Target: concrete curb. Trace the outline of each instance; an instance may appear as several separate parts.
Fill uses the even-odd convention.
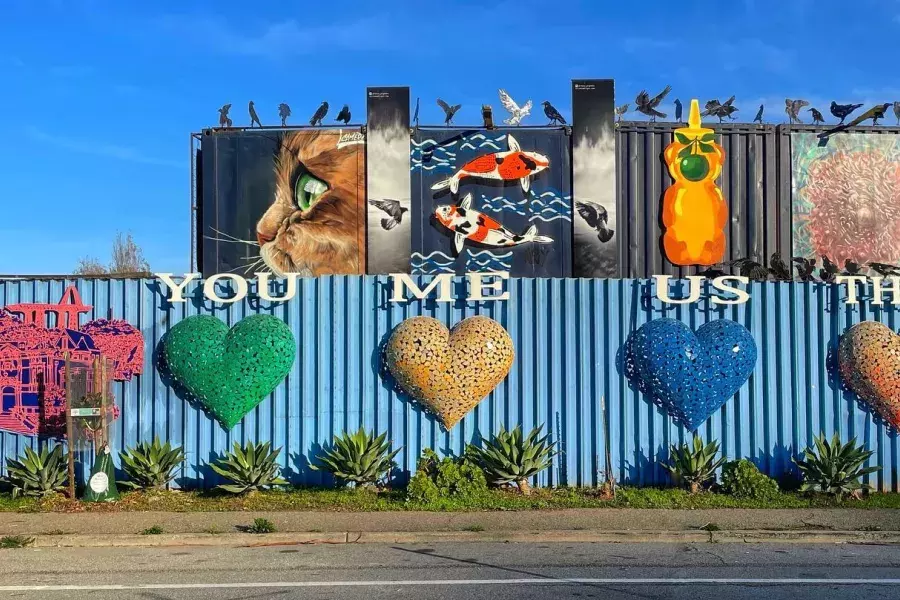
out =
[[[699,530],[681,531],[630,530],[624,531],[582,530],[551,530],[547,531],[502,531],[414,532],[360,532],[252,534],[242,533],[208,534],[112,535],[35,535],[33,547],[40,548],[63,547],[173,547],[193,546],[222,547],[255,547],[303,545],[372,543],[399,543],[408,544],[450,542],[619,543],[819,543],[900,544],[900,531],[850,531],[816,530],[790,531],[760,530],[706,531]]]

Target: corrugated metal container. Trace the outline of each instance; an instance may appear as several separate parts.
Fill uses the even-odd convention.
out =
[[[790,220],[792,196],[792,152],[791,133],[821,133],[830,129],[833,125],[822,126],[808,125],[782,125],[777,127],[778,163],[778,196],[783,199],[787,206],[789,223],[788,238],[790,242]],[[900,135],[900,127],[878,126],[859,126],[847,129],[839,135],[858,133],[867,133],[885,135]],[[890,121],[891,112],[889,109],[886,121]]]
[[[779,196],[776,127],[771,125],[731,124],[718,125],[708,121],[703,124],[715,130],[726,153],[726,161],[719,183],[729,208],[729,223],[726,229],[726,260],[751,257],[764,264],[772,253],[779,251],[789,254],[791,246],[791,218],[790,187],[788,183],[787,195]],[[622,122],[617,124],[617,185],[619,252],[619,272],[624,277],[648,277],[658,273],[679,276],[697,273],[697,268],[681,268],[670,263],[662,251],[661,238],[663,231],[661,218],[662,202],[665,191],[672,183],[661,154],[672,140],[674,130],[682,125],[674,123]],[[788,152],[788,182],[790,178],[790,156]]]
[[[103,317],[124,318],[144,332],[146,360],[145,374],[115,386],[121,417],[114,423],[115,450],[158,436],[185,447],[187,458],[178,485],[208,487],[218,482],[206,465],[235,441],[266,440],[283,449],[280,462],[291,482],[309,484],[330,483],[323,474],[309,469],[309,459],[337,433],[362,426],[386,432],[401,452],[396,458],[406,477],[424,447],[457,454],[469,443],[504,426],[545,424],[562,450],[550,469],[535,478],[539,485],[592,485],[604,478],[606,438],[600,400],[604,397],[612,470],[618,481],[629,484],[661,484],[668,481],[661,465],[670,444],[687,439],[690,434],[629,385],[619,365],[622,345],[630,333],[649,319],[677,317],[694,328],[712,319],[731,318],[749,327],[759,347],[759,362],[747,385],[699,430],[705,438],[719,440],[726,457],[753,457],[765,472],[776,475],[791,469],[791,459],[820,432],[839,432],[844,439],[856,437],[876,453],[870,463],[883,465],[883,471],[868,480],[879,489],[898,491],[899,437],[842,389],[833,368],[833,354],[840,336],[852,323],[873,318],[897,329],[899,312],[894,306],[843,305],[844,288],[819,284],[785,283],[751,284],[749,303],[726,307],[702,301],[689,305],[663,305],[647,280],[510,279],[510,300],[480,303],[416,301],[405,304],[389,302],[391,283],[387,276],[335,276],[303,280],[293,301],[277,304],[250,299],[229,306],[196,300],[174,305],[165,300],[157,280],[75,280],[84,302],[95,307],[84,319]],[[227,433],[200,410],[176,396],[155,368],[160,340],[175,323],[194,314],[213,314],[231,324],[253,313],[270,313],[286,321],[299,343],[298,357],[288,379],[231,431]],[[436,317],[449,326],[475,313],[490,316],[508,328],[518,355],[508,378],[455,428],[446,433],[381,377],[380,349],[395,325],[419,313]],[[68,281],[0,280],[0,306],[23,301],[57,302]],[[0,432],[0,459],[13,458],[38,439]]]

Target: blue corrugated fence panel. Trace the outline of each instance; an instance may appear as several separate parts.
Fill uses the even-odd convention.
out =
[[[730,318],[748,327],[759,347],[759,361],[747,384],[699,429],[701,437],[718,440],[727,458],[748,457],[773,476],[797,471],[791,460],[821,432],[856,438],[876,453],[869,463],[883,465],[883,471],[867,480],[879,489],[899,491],[897,466],[900,461],[899,437],[843,388],[833,366],[839,335],[861,320],[877,320],[897,329],[897,311],[891,303],[877,306],[864,294],[859,305],[846,305],[844,288],[816,283],[751,283],[749,303],[731,306],[713,305],[706,298],[689,305],[660,304],[649,280],[509,279],[509,301],[439,303],[432,299],[392,304],[389,276],[330,276],[299,281],[294,299],[283,303],[249,299],[231,304],[215,304],[204,298],[198,282],[188,284],[185,303],[169,303],[156,280],[0,280],[0,306],[21,302],[56,302],[71,282],[94,310],[83,319],[124,318],[141,330],[145,340],[145,371],[130,382],[117,382],[114,388],[120,415],[113,428],[114,451],[157,437],[185,447],[186,458],[177,485],[211,487],[220,481],[207,465],[236,442],[267,441],[283,450],[279,462],[292,483],[331,485],[328,475],[309,469],[309,461],[335,434],[361,426],[386,432],[400,452],[397,456],[400,479],[408,477],[424,447],[455,454],[500,428],[543,426],[560,446],[551,468],[534,478],[537,485],[595,485],[611,473],[621,484],[658,485],[668,482],[663,465],[670,446],[690,438],[687,431],[623,377],[621,349],[629,334],[648,321],[665,317],[676,318],[695,328],[711,320]],[[288,323],[298,343],[297,360],[284,382],[230,432],[174,393],[167,378],[156,369],[160,342],[174,324],[196,314],[213,314],[230,325],[255,312],[275,315]],[[508,377],[481,404],[447,433],[382,375],[381,350],[394,327],[409,316],[430,315],[450,326],[476,313],[492,317],[508,329],[518,354]],[[43,440],[0,431],[0,461],[20,455],[25,447],[39,447]],[[687,281],[671,281],[672,296],[687,292]],[[464,294],[466,279],[456,278],[453,290]],[[431,279],[424,275],[414,279],[421,288]]]

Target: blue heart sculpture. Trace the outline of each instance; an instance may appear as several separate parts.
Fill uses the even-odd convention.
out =
[[[694,332],[682,322],[674,319],[658,319],[644,324],[631,336],[626,352],[626,373],[633,378],[642,390],[650,394],[690,430],[694,430],[736,393],[749,377],[757,362],[757,346],[749,331],[742,325],[730,320],[718,320],[704,324]]]

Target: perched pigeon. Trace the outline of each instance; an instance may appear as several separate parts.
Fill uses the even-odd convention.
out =
[[[815,270],[816,263],[816,259],[809,259],[801,257],[794,257],[791,261],[797,265],[798,276],[801,281],[812,281]]]
[[[410,210],[401,206],[399,201],[391,199],[386,199],[382,200],[370,200],[369,203],[383,211],[390,216],[380,220],[382,228],[386,230],[390,230],[397,226],[402,220],[402,214]]]
[[[863,104],[852,104],[840,105],[833,101],[832,100],[830,107],[831,114],[840,120],[839,125],[843,125],[846,117],[859,108],[863,106]]]
[[[621,121],[623,116],[627,113],[630,105],[627,103],[622,105],[615,108],[615,112],[617,116],[617,121]]]
[[[503,121],[506,125],[515,126],[520,125],[522,119],[529,115],[533,105],[530,99],[525,102],[521,107],[514,101],[504,89],[498,89],[500,101],[505,110],[510,113],[510,117]]]
[[[452,105],[452,106],[448,104],[444,101],[442,99],[438,98],[436,102],[441,108],[445,114],[445,125],[449,126],[452,122],[453,117],[458,111],[461,107],[461,104]]]
[[[792,267],[785,262],[781,257],[780,253],[776,252],[770,257],[769,271],[777,281],[789,281],[793,279],[793,272]]]
[[[655,121],[657,117],[666,118],[666,114],[656,110],[657,107],[671,90],[671,86],[667,85],[661,93],[651,99],[647,90],[642,90],[637,96],[635,100],[637,111],[650,117],[650,121]]]
[[[345,125],[350,123],[351,117],[351,113],[348,105],[345,104],[335,119],[336,122],[343,122]]]
[[[825,122],[824,117],[815,107],[808,109],[808,112],[811,112],[814,126]]]
[[[219,114],[219,127],[231,127],[233,123],[231,119],[228,114],[232,105],[230,104],[225,104],[218,110]]]
[[[832,283],[839,270],[838,265],[832,262],[828,257],[823,255],[822,257],[823,265],[819,272],[819,277],[823,282]]]
[[[494,124],[493,120],[492,107],[486,104],[482,104],[482,111],[483,125],[485,129],[490,130],[494,130]]]
[[[262,126],[257,113],[255,109],[254,102],[250,101],[248,105],[248,109],[251,120],[250,127],[252,127],[255,122],[259,127],[263,127]]]
[[[549,101],[543,101],[542,104],[544,112],[547,117],[550,121],[549,124],[566,124],[566,120],[562,116],[555,107],[552,106]]]
[[[327,114],[329,107],[327,100],[322,102],[322,103],[311,118],[309,122],[311,126],[322,125],[322,121]]]
[[[601,242],[605,243],[611,240],[614,234],[614,230],[608,228],[608,214],[606,208],[597,203],[588,201],[576,201],[576,208],[579,214],[591,228],[595,229]]]
[[[740,276],[747,277],[754,281],[766,281],[769,275],[769,271],[766,267],[750,258],[742,258],[726,263],[730,266],[738,267]]]
[[[679,98],[674,101],[675,109],[675,120],[680,123],[683,122],[682,115],[683,117],[683,107]]]
[[[755,117],[754,118],[753,122],[756,122],[762,124],[763,122],[764,105],[762,104],[761,104]]]
[[[421,99],[417,98],[416,103],[414,114],[413,121],[416,125],[418,128],[419,120],[419,116],[420,100]]]
[[[281,124],[284,128],[286,125],[287,118],[291,115],[291,111],[289,105],[285,103],[281,103],[278,107],[278,111],[281,119]]]

